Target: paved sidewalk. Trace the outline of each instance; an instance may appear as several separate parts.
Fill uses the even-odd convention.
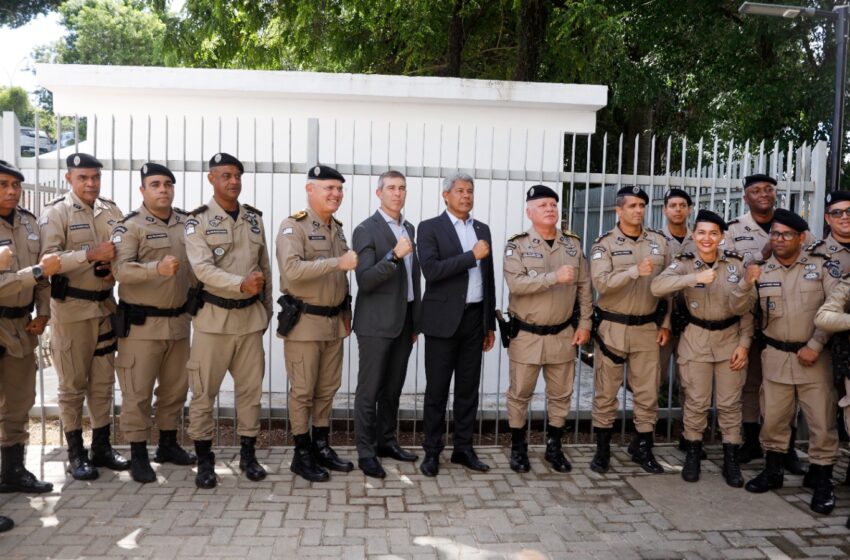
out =
[[[449,453],[444,451],[440,477],[431,480],[421,475],[415,465],[384,461],[389,476],[382,482],[366,478],[357,470],[322,484],[309,484],[289,473],[290,448],[257,451],[271,473],[265,481],[254,484],[239,476],[237,448],[217,449],[217,471],[222,481],[215,491],[199,491],[193,486],[194,471],[173,465],[157,466],[158,484],[138,485],[127,474],[101,470],[101,479],[89,484],[65,477],[63,449],[31,447],[27,458],[28,468],[56,484],[56,492],[44,496],[0,495],[0,512],[15,519],[16,529],[0,536],[0,558],[155,558],[230,557],[239,559],[329,557],[523,559],[554,558],[850,558],[850,531],[843,526],[850,511],[850,487],[839,487],[839,506],[831,516],[817,516],[808,512],[809,491],[800,488],[801,477],[786,477],[786,487],[776,494],[756,496],[735,489],[720,520],[728,521],[753,505],[761,511],[761,521],[775,524],[775,529],[742,527],[731,530],[679,530],[684,525],[700,525],[694,518],[712,494],[725,496],[726,488],[719,476],[720,449],[709,448],[710,461],[703,463],[703,481],[689,486],[677,475],[684,455],[673,447],[658,446],[656,454],[671,474],[654,476],[645,474],[628,459],[622,447],[616,450],[611,472],[603,477],[588,470],[593,448],[587,445],[566,448],[575,468],[571,475],[553,473],[542,464],[542,448],[532,450],[532,472],[521,476],[508,469],[508,449],[482,448],[478,454],[494,468],[487,474],[474,474],[448,462]],[[702,496],[683,517],[682,507],[691,507],[682,490]],[[835,474],[843,479],[846,456]],[[666,506],[662,501],[674,493],[678,499]],[[354,459],[354,450],[340,449],[342,455]],[[653,493],[652,503],[637,490]],[[706,516],[706,528],[719,521]],[[749,479],[756,471],[749,468],[745,474]],[[666,485],[670,492],[656,492]]]

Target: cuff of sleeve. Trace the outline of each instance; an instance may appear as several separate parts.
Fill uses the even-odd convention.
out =
[[[752,337],[748,337],[744,336],[746,337],[742,337],[739,339],[738,346],[739,346],[743,347],[749,350],[751,346],[752,341]]]
[[[16,275],[21,284],[21,290],[34,287],[37,282],[32,272],[32,267],[28,267],[18,271]]]
[[[639,273],[638,266],[634,265],[628,269],[627,272],[630,278],[635,279],[639,278]]]
[[[160,275],[157,270],[159,261],[152,261],[154,262],[145,263],[146,274],[148,279],[156,278]]]
[[[592,321],[588,319],[589,320],[580,320],[578,326],[579,329],[583,329],[589,331],[591,330],[592,326]]]
[[[79,251],[75,251],[59,254],[61,266],[60,273],[65,273],[70,272],[79,268],[87,263],[86,251],[81,250]]]
[[[822,352],[824,345],[820,342],[812,338],[807,342],[807,346],[811,349],[819,353]]]

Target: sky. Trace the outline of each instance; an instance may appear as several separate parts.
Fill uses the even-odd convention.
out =
[[[27,92],[34,90],[37,86],[35,75],[26,69],[33,63],[30,57],[35,47],[40,45],[54,42],[65,35],[65,29],[60,24],[60,17],[56,12],[45,16],[39,16],[26,25],[16,29],[0,27],[0,85],[7,88],[10,84],[24,88]]]

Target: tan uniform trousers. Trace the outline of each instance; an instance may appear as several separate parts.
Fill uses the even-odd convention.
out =
[[[115,342],[115,338],[105,336],[113,331],[109,316],[68,323],[52,323],[52,357],[58,373],[58,400],[63,430],[67,432],[82,429],[83,401],[87,401],[88,409],[92,428],[100,428],[110,423],[114,382],[114,348],[109,349]],[[102,334],[106,339],[99,342],[98,339]],[[100,355],[95,356],[95,352],[106,352]]]
[[[564,426],[571,407],[575,366],[575,361],[553,364],[524,364],[511,360],[509,371],[509,387],[506,395],[509,424],[510,428],[522,428],[526,425],[528,406],[537,383],[539,372],[542,366],[546,390],[548,423],[554,427],[559,428]]]
[[[679,365],[680,377],[685,394],[683,419],[684,425],[684,437],[690,441],[702,441],[707,425],[708,412],[711,406],[712,386],[714,384],[718,414],[718,420],[723,443],[738,444],[742,442],[741,433],[742,411],[741,394],[746,378],[746,370],[732,371],[728,359],[720,362],[710,363],[690,361]]]
[[[36,363],[34,353],[22,358],[16,358],[7,355],[0,359],[0,446],[4,447],[20,444],[28,443],[29,434],[27,429],[29,421],[29,412],[35,401]]]
[[[835,413],[836,397],[832,383],[826,379],[804,384],[787,384],[774,382],[765,378],[763,388],[766,406],[764,422],[760,437],[762,447],[768,451],[783,453],[788,451],[791,432],[791,419],[795,415],[798,401],[802,409],[810,431],[808,455],[812,464],[825,465],[832,465],[837,462],[839,445],[837,434]]]
[[[122,394],[121,430],[128,442],[140,442],[150,440],[152,404],[154,393],[156,398],[155,424],[161,430],[178,430],[188,390],[188,378],[186,367],[189,356],[189,337],[178,340],[145,340],[129,338],[118,339],[118,351],[115,361],[116,371]]]
[[[321,341],[302,341],[284,340],[284,354],[290,385],[288,400],[289,413],[292,433],[297,436],[309,432],[311,418],[314,427],[329,427],[334,396],[341,385],[341,370],[343,355],[343,338],[331,340]]]
[[[601,358],[595,372],[595,393],[593,401],[592,423],[595,428],[612,428],[617,417],[618,407],[618,392],[624,381],[624,366],[628,365],[628,385],[633,394],[635,429],[640,433],[652,432],[657,420],[659,375],[659,350],[630,352],[627,356],[626,364],[617,365],[606,356],[596,344],[594,358]]]
[[[256,437],[260,430],[260,408],[265,361],[265,357],[261,331],[238,335],[200,332],[196,330],[193,336],[189,360],[186,367],[192,394],[189,413],[190,423],[188,434],[194,441],[207,441],[212,439],[215,431],[215,424],[213,416],[215,401],[226,373],[229,369],[234,382],[235,400],[237,419],[237,434],[241,436]]]

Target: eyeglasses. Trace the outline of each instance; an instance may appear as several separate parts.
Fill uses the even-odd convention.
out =
[[[785,241],[790,241],[799,236],[800,233],[792,231],[785,231],[781,232],[777,231],[770,231],[769,235],[772,240],[777,240],[781,238]]]
[[[838,219],[842,217],[842,215],[847,216],[845,217],[850,217],[850,207],[840,210],[840,209],[828,211],[827,215],[834,219]]]

